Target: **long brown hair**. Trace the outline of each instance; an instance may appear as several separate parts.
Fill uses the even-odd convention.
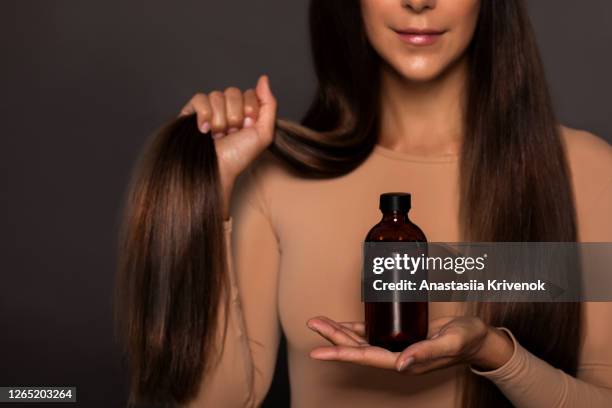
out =
[[[150,400],[169,405],[185,403],[195,396],[203,374],[214,364],[215,346],[213,339],[221,326],[217,318],[224,287],[226,263],[222,238],[222,216],[219,209],[219,181],[213,142],[199,133],[193,116],[178,119],[157,134],[145,152],[130,191],[122,236],[121,261],[117,278],[116,317],[129,360],[132,383],[131,402]],[[574,203],[560,130],[554,115],[534,35],[523,0],[483,0],[475,34],[468,50],[469,74],[466,128],[460,163],[460,224],[464,240],[495,242],[522,241],[575,241],[577,237]],[[269,149],[306,177],[333,177],[346,174],[367,158],[377,141],[379,118],[378,98],[380,58],[366,39],[358,0],[311,0],[310,13],[311,46],[318,85],[314,100],[300,124],[278,119],[275,139]],[[473,312],[492,325],[509,327],[523,347],[572,376],[576,374],[581,328],[580,303],[476,303]],[[466,371],[463,407],[512,406],[500,391],[489,382]]]
[[[173,406],[193,398],[196,387],[202,375],[214,361],[210,356],[215,349],[214,335],[220,327],[217,315],[225,286],[226,270],[222,217],[219,212],[220,202],[218,166],[213,141],[199,133],[195,120],[178,120],[164,127],[153,139],[140,159],[133,176],[125,210],[115,295],[115,321],[129,360],[131,389],[129,405],[144,404],[148,406]]]

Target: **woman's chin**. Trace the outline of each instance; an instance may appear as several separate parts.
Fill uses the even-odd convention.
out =
[[[434,80],[440,76],[444,70],[444,67],[437,64],[428,64],[417,63],[409,65],[405,64],[395,68],[401,77],[410,82],[425,83]]]

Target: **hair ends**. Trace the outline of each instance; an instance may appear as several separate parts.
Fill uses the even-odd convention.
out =
[[[225,284],[226,259],[221,208],[219,173],[214,143],[209,134],[202,134],[198,129],[195,115],[190,115],[173,121],[161,129],[148,143],[140,159],[129,188],[122,226],[114,309],[117,333],[122,341],[130,373],[130,388],[129,405],[150,404],[169,407],[184,403],[196,396],[203,374],[212,365],[218,328],[219,304]]]

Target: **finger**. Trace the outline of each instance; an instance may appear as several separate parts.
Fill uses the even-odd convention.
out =
[[[343,331],[359,344],[363,345],[367,344],[367,341],[360,335],[356,333],[349,328],[325,316],[319,316],[318,319],[321,319],[325,321],[329,324],[333,326],[337,329]]]
[[[438,358],[454,356],[461,347],[462,340],[461,337],[455,334],[444,334],[435,338],[418,342],[405,349],[400,355],[397,360],[396,368],[400,371],[408,365],[415,363],[425,363]]]
[[[266,138],[265,142],[269,142],[273,135],[275,126],[275,122],[277,103],[275,98],[270,88],[269,79],[267,75],[263,75],[259,79],[255,90],[259,104],[259,112],[257,121],[255,122],[255,126],[259,134]]]
[[[445,357],[437,359],[424,363],[416,363],[407,365],[402,371],[403,373],[410,374],[423,374],[435,370],[447,367],[453,364],[454,360],[453,358]]]
[[[321,318],[315,318],[309,320],[307,323],[308,327],[315,331],[333,344],[347,346],[358,346],[361,344],[357,341],[339,326],[331,324],[328,321]]]
[[[184,116],[186,116],[195,113],[195,111],[192,104],[191,103],[191,99],[189,102],[182,107],[179,113],[179,117]]]
[[[428,338],[436,334],[445,326],[449,323],[456,319],[456,317],[440,317],[442,318],[437,318],[428,322]]]
[[[235,87],[229,87],[224,92],[226,106],[226,110],[228,133],[232,133],[242,128],[244,118],[243,95],[239,89]]]
[[[365,324],[362,322],[340,322],[339,324],[344,327],[352,331],[359,336],[363,338],[365,338]]]
[[[386,369],[395,369],[395,364],[398,353],[393,353],[383,348],[370,346],[364,347],[338,346],[329,346],[327,347],[318,347],[312,350],[310,354],[311,357],[319,360],[351,362],[352,363]]]
[[[245,122],[242,127],[249,127],[253,125],[257,121],[259,109],[259,104],[256,93],[253,89],[247,89],[244,93],[243,97],[244,103],[244,110]]]
[[[212,108],[208,96],[202,93],[198,93],[182,108],[180,116],[196,113],[197,118],[198,127],[202,133],[206,133],[211,129]]]
[[[220,133],[225,133],[227,129],[226,107],[225,98],[224,94],[218,91],[214,91],[209,94],[209,99],[212,109],[212,113],[211,128],[213,135],[217,135]]]

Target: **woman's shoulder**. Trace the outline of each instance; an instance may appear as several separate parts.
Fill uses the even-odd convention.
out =
[[[603,186],[612,182],[612,145],[602,138],[588,131],[561,126],[561,135],[565,145],[568,160],[571,171],[575,181]]]
[[[561,132],[567,154],[571,175],[579,223],[581,239],[587,241],[609,241],[612,230],[608,215],[612,208],[612,146],[606,141],[590,132],[561,126]]]
[[[602,138],[588,131],[565,126],[561,126],[561,135],[564,142],[570,163],[571,164],[594,169],[607,170],[607,173],[601,174],[612,178],[612,145]]]

